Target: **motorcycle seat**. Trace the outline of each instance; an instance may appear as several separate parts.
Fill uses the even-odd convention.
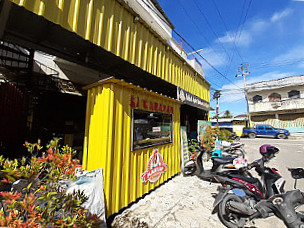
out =
[[[300,179],[304,178],[304,169],[302,168],[288,168],[288,169],[291,173],[292,177],[295,179]]]
[[[243,146],[243,144],[241,143],[232,143],[231,146],[231,148],[239,148]]]
[[[249,183],[254,184],[258,182],[259,180],[257,178],[251,177],[245,177],[241,175],[235,174],[231,175],[228,175],[232,177],[232,178],[236,178],[241,179]]]
[[[235,158],[231,157],[213,157],[211,158],[213,162],[213,163],[224,164],[232,163]]]

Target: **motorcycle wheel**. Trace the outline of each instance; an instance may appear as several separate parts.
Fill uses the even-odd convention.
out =
[[[241,149],[234,149],[236,150],[232,150],[230,153],[231,158],[232,157],[239,158],[245,158],[245,154],[243,150]]]
[[[228,202],[232,201],[239,202],[243,202],[241,198],[233,194],[227,194],[219,205],[218,210],[218,216],[220,220],[226,227],[231,228],[235,228],[242,227],[242,224],[240,224],[240,218],[241,218],[240,214],[230,211],[228,206]]]
[[[196,170],[194,167],[190,168],[184,167],[183,174],[185,176],[189,176],[194,174]]]
[[[240,141],[240,137],[239,136],[235,136],[233,140],[236,141]]]

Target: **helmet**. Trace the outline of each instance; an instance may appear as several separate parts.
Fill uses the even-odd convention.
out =
[[[272,145],[264,144],[266,145],[262,145],[260,148],[260,153],[263,157],[271,159],[269,158],[271,158],[275,157],[275,154],[279,152],[279,149],[276,147]]]

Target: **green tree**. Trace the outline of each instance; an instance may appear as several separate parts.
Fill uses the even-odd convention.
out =
[[[221,117],[224,118],[232,118],[233,117],[230,111],[228,110],[227,110],[223,113],[225,114]]]

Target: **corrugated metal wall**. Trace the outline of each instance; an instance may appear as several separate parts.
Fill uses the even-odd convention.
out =
[[[141,22],[134,22],[134,15],[116,0],[54,0],[50,1],[40,0],[10,0],[13,2],[35,13],[44,17],[48,20],[59,25],[68,30],[76,33],[85,39],[111,52],[148,72],[184,89],[197,96],[209,102],[210,101],[209,84],[200,76],[196,75],[195,71],[165,43]]]
[[[104,170],[104,184],[107,209],[107,216],[116,212],[160,184],[180,171],[181,167],[180,162],[180,104],[175,101],[130,85],[124,82],[124,85],[110,83],[98,84],[88,90],[86,126],[83,167],[88,170],[92,170],[102,167]],[[134,151],[131,151],[131,114],[130,99],[131,95],[140,97],[147,100],[173,106],[174,110],[173,119],[173,143],[148,148]],[[149,158],[152,154],[155,147],[157,147],[162,155],[166,164],[168,164],[166,171],[156,183],[142,183],[140,175],[146,170]]]

